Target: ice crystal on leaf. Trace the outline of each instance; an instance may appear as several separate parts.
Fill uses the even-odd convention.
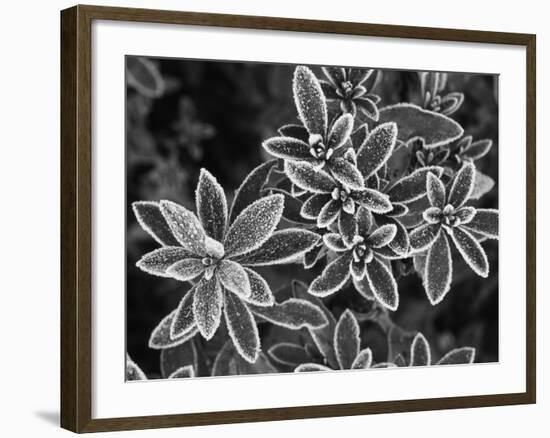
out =
[[[460,108],[465,96],[447,84],[447,73],[421,72],[419,85],[420,103],[401,102],[380,106],[381,98],[372,91],[382,72],[367,68],[324,67],[320,69],[297,66],[291,85],[297,119],[277,129],[278,135],[264,140],[261,147],[275,158],[260,164],[247,175],[229,204],[223,187],[211,173],[202,168],[196,184],[194,209],[165,199],[137,201],[132,206],[138,224],[160,246],[141,256],[136,265],[143,273],[161,278],[155,280],[185,283],[179,305],[161,320],[150,335],[149,347],[160,351],[163,378],[185,378],[208,375],[271,373],[282,370],[299,372],[432,365],[435,361],[428,341],[422,333],[401,328],[391,320],[404,293],[402,277],[419,274],[430,304],[438,305],[452,289],[454,265],[462,258],[472,272],[485,279],[491,270],[484,247],[499,236],[499,213],[476,202],[493,189],[496,181],[475,167],[493,147],[492,139],[474,140],[451,115]],[[155,65],[138,58],[128,67],[132,86],[145,96],[158,97],[162,91]],[[269,283],[274,279],[262,267],[296,263],[310,282],[294,281],[273,292]],[[366,321],[377,324],[388,340],[387,357],[378,357],[378,349],[365,346]],[[455,348],[436,360],[435,365],[474,363],[476,350],[471,347]],[[126,380],[144,380],[148,377],[128,355],[126,362]],[[346,291],[353,288],[360,294],[358,307],[347,298]],[[278,334],[292,329],[293,335],[287,339]],[[201,351],[206,344],[216,351]]]

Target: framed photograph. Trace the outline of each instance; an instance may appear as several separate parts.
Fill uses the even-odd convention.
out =
[[[61,12],[61,304],[61,426],[76,433],[535,403],[535,35],[507,33],[87,6],[76,6]]]

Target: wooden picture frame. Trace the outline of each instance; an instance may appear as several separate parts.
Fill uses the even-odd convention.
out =
[[[536,35],[525,34],[310,20],[281,18],[88,6],[76,6],[61,12],[61,426],[75,432],[90,432],[297,419],[507,405],[535,403],[536,397],[536,199],[536,154],[535,150],[536,128],[536,80],[535,75]],[[92,257],[92,158],[91,153],[92,117],[91,66],[92,60],[91,27],[93,20],[106,20],[287,31],[462,42],[470,42],[524,46],[526,50],[526,75],[527,79],[526,106],[527,183],[526,290],[526,391],[521,393],[343,404],[187,414],[98,419],[92,419]]]

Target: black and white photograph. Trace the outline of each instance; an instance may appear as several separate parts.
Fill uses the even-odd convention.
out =
[[[388,367],[467,366],[499,361],[499,157],[499,75],[476,72],[418,71],[351,66],[277,64],[231,61],[125,56],[126,223],[126,353],[126,381],[279,373],[326,372],[341,370],[384,373]]]

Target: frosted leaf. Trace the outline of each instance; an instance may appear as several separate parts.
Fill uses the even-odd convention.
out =
[[[355,237],[358,232],[357,220],[353,214],[349,214],[341,210],[339,217],[338,224],[338,228],[343,240],[347,246],[352,246],[354,242]]]
[[[147,380],[147,378],[145,374],[137,364],[132,360],[128,354],[126,356],[126,370],[125,379],[126,381]]]
[[[268,351],[269,356],[276,362],[280,364],[293,367],[311,360],[306,350],[302,346],[295,344],[286,342],[282,342],[273,345]]]
[[[341,206],[341,202],[336,200],[331,200],[322,208],[317,219],[317,226],[320,228],[326,228],[336,220],[340,212]]]
[[[381,226],[371,233],[368,239],[370,246],[374,248],[380,248],[386,245],[393,240],[397,232],[397,226],[394,224],[386,224]]]
[[[399,297],[396,282],[390,269],[383,263],[375,257],[367,265],[366,275],[371,290],[376,299],[385,307],[393,311],[397,310],[399,303]]]
[[[229,228],[224,245],[227,257],[233,257],[250,252],[262,246],[272,234],[281,218],[284,206],[284,197],[279,194],[275,194],[259,199],[242,211]]]
[[[185,258],[187,259],[180,260],[169,267],[166,272],[168,276],[172,277],[180,281],[187,281],[191,280],[195,278],[204,272],[205,267],[201,260],[196,258]]]
[[[172,233],[165,219],[160,210],[160,206],[157,202],[139,201],[132,204],[132,208],[138,222],[143,229],[148,233],[158,242],[162,245],[169,246],[173,246],[180,245]]]
[[[349,75],[348,79],[354,84],[356,85],[360,85],[364,83],[374,73],[374,69],[366,69],[352,68],[350,69],[349,70]]]
[[[160,207],[161,211],[175,237],[183,248],[196,255],[202,256],[206,254],[205,243],[206,234],[198,218],[191,212],[182,206],[169,201],[160,201]]]
[[[168,268],[180,260],[187,258],[191,256],[190,252],[180,247],[175,247],[169,246],[160,248],[144,255],[136,264],[138,268],[149,274],[164,277],[168,277],[171,275],[167,273]]]
[[[253,316],[251,312],[244,302],[238,296],[231,294],[226,294],[224,311],[225,319],[230,337],[239,354],[248,362],[253,363],[257,360],[260,352],[260,342],[258,330]]]
[[[277,164],[278,160],[273,159],[258,166],[249,173],[236,192],[231,209],[230,222],[233,222],[238,215],[248,206],[262,197],[262,191],[267,180],[272,170]]]
[[[322,354],[329,365],[334,368],[338,368],[338,365],[334,350],[333,337],[336,324],[336,321],[333,315],[326,307],[323,303],[322,300],[308,293],[308,286],[300,281],[292,281],[292,292],[295,297],[306,301],[314,306],[321,311],[325,319],[326,323],[324,326],[317,328],[308,327],[309,332],[317,348]]]
[[[193,304],[196,287],[195,286],[189,290],[181,300],[176,310],[170,326],[169,335],[171,339],[176,339],[181,337],[192,331],[196,327],[194,314],[193,311]]]
[[[303,141],[307,143],[309,139],[309,134],[307,130],[304,126],[295,124],[288,124],[279,128],[278,131],[279,135],[285,137],[292,137]]]
[[[470,146],[460,155],[464,158],[467,158],[473,160],[478,160],[484,156],[488,153],[492,146],[492,141],[488,139],[480,140],[470,144]]]
[[[303,260],[303,264],[306,269],[312,268],[325,254],[324,248],[322,244],[318,244],[309,251],[304,254]]]
[[[372,352],[370,348],[365,348],[365,349],[359,352],[352,364],[351,369],[369,369],[372,363]]]
[[[194,369],[198,369],[197,353],[193,342],[187,342],[173,348],[163,349],[160,354],[160,361],[161,375],[165,378],[169,377],[169,376],[181,367],[188,366]]]
[[[463,225],[463,227],[470,231],[480,234],[485,237],[492,239],[498,239],[499,223],[499,212],[495,209],[477,209],[475,215],[470,222]]]
[[[360,340],[359,336],[360,332],[358,323],[355,317],[348,308],[346,309],[337,322],[334,335],[334,347],[337,359],[340,369],[351,369],[353,363],[359,352]]]
[[[251,292],[251,287],[248,276],[244,268],[240,264],[230,260],[221,260],[216,271],[216,273],[221,283],[226,289],[244,299],[250,296]]]
[[[341,235],[336,233],[328,233],[323,236],[323,240],[326,246],[331,250],[337,252],[347,251],[348,249],[343,240]]]
[[[294,228],[288,228],[273,233],[269,239],[259,248],[244,255],[239,261],[242,264],[248,266],[263,266],[288,263],[296,261],[300,257],[315,246],[320,239],[319,235],[313,232],[307,230]]]
[[[373,189],[366,188],[364,189],[353,193],[353,197],[355,201],[367,209],[379,214],[390,212],[393,208],[392,204],[388,196],[378,191]]]
[[[206,254],[216,259],[220,259],[224,257],[225,253],[223,245],[218,241],[208,236],[206,236],[205,242]]]
[[[264,278],[254,271],[245,267],[245,270],[248,276],[251,290],[251,294],[244,300],[256,306],[269,307],[275,303],[275,299],[271,290],[268,284]]]
[[[305,226],[311,226],[313,221],[305,219],[300,213],[304,202],[297,198],[302,195],[294,195],[282,189],[278,188],[273,189],[269,189],[269,194],[281,194],[284,198],[284,207],[283,211],[282,216],[285,220],[293,224]]]
[[[326,194],[315,194],[308,198],[303,204],[301,208],[301,214],[304,218],[311,219],[316,219],[324,205],[332,199],[330,195]]]
[[[410,243],[409,234],[404,226],[397,220],[393,218],[382,217],[382,219],[378,218],[378,222],[380,225],[389,224],[394,224],[396,227],[396,233],[393,239],[389,242],[388,246],[399,255],[407,255],[409,251],[410,247]]]
[[[353,283],[357,292],[363,296],[366,299],[370,301],[374,301],[376,299],[367,279],[366,276],[360,279],[354,278],[353,279]]]
[[[126,77],[128,85],[136,89],[141,94],[149,98],[158,98],[164,93],[165,87],[165,83],[159,70],[155,63],[146,58],[137,56],[128,56],[126,59]]]
[[[364,181],[363,177],[359,171],[354,165],[344,158],[334,158],[330,160],[330,169],[334,178],[343,185],[355,190],[360,190],[364,188]]]
[[[299,66],[295,69],[293,81],[293,92],[295,104],[301,121],[311,134],[318,134],[324,137],[327,130],[327,109],[324,95],[318,80],[310,69],[304,66]]]
[[[309,291],[312,295],[320,297],[326,297],[340,290],[346,283],[350,276],[350,263],[352,259],[352,252],[347,252],[332,262],[323,270],[322,274],[318,277],[310,284]]]
[[[472,221],[476,214],[476,210],[474,207],[468,206],[464,206],[455,212],[455,217],[459,219],[461,225],[466,225],[470,222]]]
[[[460,207],[469,199],[474,187],[474,183],[476,170],[474,165],[471,163],[465,163],[462,167],[456,174],[452,183],[449,195],[448,202],[456,208]]]
[[[339,88],[342,83],[347,80],[346,76],[346,72],[344,68],[340,67],[321,67],[322,71],[330,82],[334,87]]]
[[[172,348],[186,342],[192,338],[199,332],[195,325],[185,334],[173,340],[170,336],[170,328],[177,311],[177,308],[164,318],[162,320],[152,332],[148,344],[149,348],[160,350],[167,348]]]
[[[391,155],[395,146],[397,137],[397,125],[394,123],[385,123],[375,128],[368,136],[365,142],[358,151],[357,158],[357,166],[364,178],[367,178],[379,170],[384,165]]]
[[[171,374],[168,378],[172,379],[187,378],[191,378],[195,377],[195,374],[193,366],[189,365],[184,366],[179,368]]]
[[[320,364],[312,363],[306,363],[298,366],[294,371],[297,372],[311,372],[328,371],[332,371],[332,369],[326,366]]]
[[[486,253],[478,241],[468,231],[461,227],[456,227],[451,229],[451,234],[452,239],[463,258],[476,274],[485,278],[489,275],[489,265]]]
[[[370,98],[370,95],[365,96],[354,99],[354,102],[362,113],[369,118],[378,123],[380,116],[379,109],[377,108],[376,103]]]
[[[413,104],[407,103],[401,103],[380,109],[380,114],[379,123],[391,122],[392,121],[396,123],[398,128],[398,138],[405,142],[415,138],[420,138],[424,139],[426,147],[433,148],[447,144],[460,138],[463,134],[463,129],[456,121],[444,115],[431,111],[423,109]]]
[[[387,192],[392,202],[410,203],[421,198],[426,194],[427,186],[427,174],[432,173],[439,177],[443,174],[443,168],[435,166],[431,166],[419,169],[397,181]]]
[[[349,114],[345,114],[336,119],[333,125],[328,136],[328,142],[327,147],[334,150],[340,148],[350,137],[354,122],[353,116]]]
[[[310,152],[310,146],[305,142],[296,138],[290,137],[273,137],[263,142],[262,146],[267,152],[275,157],[287,160],[306,161],[312,161],[315,159]]]
[[[447,365],[466,364],[470,364],[474,362],[475,358],[475,348],[469,347],[463,347],[461,348],[453,349],[443,356],[436,365]]]
[[[373,217],[370,211],[366,208],[360,207],[357,212],[358,232],[359,236],[364,236],[368,235],[373,224]]]
[[[291,298],[281,303],[276,303],[270,307],[262,307],[252,306],[253,312],[265,320],[279,326],[293,330],[297,330],[303,328],[311,328],[315,329],[324,327],[328,322],[326,317],[322,310],[317,306],[306,300],[294,298]]]
[[[423,334],[419,332],[415,337],[411,345],[410,352],[410,366],[427,366],[431,365],[431,354],[430,347],[426,339]]]
[[[454,92],[450,93],[441,98],[441,99],[439,112],[444,115],[448,116],[454,113],[459,109],[462,104],[464,100],[464,94],[459,92]]]
[[[338,185],[328,173],[321,169],[315,169],[315,167],[308,163],[304,162],[287,162],[285,164],[285,173],[292,182],[299,187],[310,192],[317,193],[330,193]]]
[[[224,236],[227,224],[228,210],[226,197],[223,189],[213,175],[205,169],[201,169],[198,183],[195,194],[196,200],[196,206],[198,217],[207,235],[220,242]]]
[[[429,249],[425,263],[424,280],[424,286],[429,300],[432,305],[435,305],[442,301],[445,296],[449,291],[452,277],[452,259],[449,244],[445,232],[441,231],[438,236]]]
[[[223,303],[223,290],[216,276],[209,280],[203,279],[198,283],[194,293],[192,310],[196,324],[201,334],[206,340],[210,340],[215,333],[220,323]]]
[[[446,202],[446,190],[444,185],[442,181],[432,173],[428,173],[426,181],[426,190],[429,201],[432,206],[441,209],[445,208]]]
[[[416,252],[424,251],[432,245],[436,240],[441,229],[441,225],[437,223],[438,224],[425,224],[415,229],[410,232],[410,245],[412,250]]]
[[[399,354],[395,357],[394,362],[397,367],[406,367],[407,365],[404,358],[402,354]]]
[[[490,177],[477,170],[476,171],[474,185],[474,189],[470,195],[470,199],[476,200],[481,198],[484,195],[492,190],[496,182]]]

